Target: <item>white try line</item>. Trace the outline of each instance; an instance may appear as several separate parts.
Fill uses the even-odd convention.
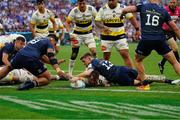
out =
[[[164,93],[168,94],[166,93],[173,94],[180,94],[180,92],[172,91],[162,91],[148,90],[128,90],[122,89],[124,90],[120,89],[105,89],[91,88],[79,89],[75,89],[68,87],[39,87],[40,89],[44,89],[59,90],[73,90],[88,91],[96,91],[111,92],[123,92],[121,93],[126,92],[131,93],[129,92],[138,93]],[[0,88],[17,88],[17,86],[0,86]],[[37,87],[36,89],[38,89]]]

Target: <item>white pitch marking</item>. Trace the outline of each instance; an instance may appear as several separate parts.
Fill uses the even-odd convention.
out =
[[[169,117],[174,118],[180,118],[178,116],[180,115],[177,116],[173,115],[172,116],[173,112],[166,111],[159,109],[156,108],[156,109],[148,107],[148,106],[135,105],[126,103],[118,103],[116,104],[123,105],[129,107],[137,108],[142,110],[143,109],[147,111],[152,111],[158,113],[160,115]]]
[[[26,106],[30,108],[41,110],[46,110],[48,109],[40,106],[38,106],[34,104],[35,102],[28,101],[26,100],[22,100],[14,98],[11,97],[13,96],[0,96],[0,99],[12,102],[22,105]]]
[[[50,87],[44,86],[46,87],[39,87],[45,89],[60,90],[78,90],[82,91],[80,90],[84,91],[82,90],[87,91],[98,91],[113,92],[123,92],[121,93],[126,92],[130,93],[128,92],[138,93],[163,93],[168,94],[166,93],[171,94],[180,94],[180,92],[172,91],[157,91],[151,90],[147,91],[135,90],[128,90],[122,89],[124,90],[120,89],[104,89],[92,88],[78,89],[74,89],[67,87],[68,88],[60,87]],[[16,86],[0,86],[0,88],[16,88]]]
[[[169,111],[169,110],[174,112],[176,112],[172,114],[178,113],[179,116],[180,111],[180,107],[178,106],[164,105],[160,104],[156,104],[154,105],[153,103],[152,105],[148,105],[151,107],[160,109]]]
[[[87,110],[90,108],[94,110],[97,110],[101,112],[98,113],[103,113],[108,115],[108,114],[112,116],[120,117],[126,119],[124,118],[128,119],[126,118],[131,119],[139,119],[137,117],[129,115],[129,116],[121,114],[120,115],[120,111],[116,109],[110,108],[106,108],[94,105],[95,104],[91,104],[91,102],[87,101],[71,101],[72,103],[80,105],[85,107],[86,109],[87,107]],[[101,111],[103,110],[104,110],[106,111]],[[110,111],[112,112],[109,112]]]
[[[44,101],[60,105],[63,105],[68,107],[72,107],[77,109],[84,110],[96,113],[104,114],[116,117],[124,118],[128,118],[127,117],[122,115],[120,117],[120,115],[115,113],[109,112],[104,111],[92,108],[91,107],[93,106],[87,106],[86,107],[87,103],[80,101],[69,101],[73,104],[70,104],[62,102],[50,100],[42,100]]]

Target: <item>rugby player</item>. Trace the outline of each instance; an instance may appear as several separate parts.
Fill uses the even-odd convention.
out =
[[[70,32],[71,25],[72,23],[76,25],[75,26],[73,30],[73,34],[70,35],[71,37],[72,50],[71,57],[69,63],[69,74],[72,74],[75,62],[76,59],[79,52],[79,48],[82,43],[84,43],[89,49],[95,58],[96,56],[96,44],[93,35],[92,31],[93,27],[92,24],[95,17],[97,13],[96,9],[93,6],[87,5],[86,0],[78,0],[78,6],[72,9],[69,14],[66,20],[65,24],[68,32]]]
[[[178,46],[176,42],[176,36],[172,29],[165,23],[163,25],[163,29],[166,35],[166,39],[168,44],[173,51],[176,58],[179,63],[179,59]],[[177,0],[169,0],[169,2],[168,6],[165,6],[165,10],[167,10],[167,11],[171,17],[171,18],[175,23],[180,22],[180,7],[177,6]],[[160,71],[161,74],[163,74],[164,70],[164,66],[167,60],[164,57],[158,64]]]
[[[138,44],[136,51],[135,58],[136,66],[138,71],[139,79],[141,80],[145,79],[145,71],[143,63],[143,61],[149,54],[150,56],[151,51],[154,50],[159,54],[165,57],[170,63],[173,67],[178,76],[179,74],[180,76],[180,65],[178,61],[176,59],[173,52],[172,51],[167,44],[163,29],[162,28],[163,23],[167,23],[172,29],[175,33],[178,38],[180,38],[180,30],[176,25],[166,10],[162,8],[158,5],[160,1],[158,0],[149,0],[150,3],[149,3],[142,5],[133,6],[129,6],[123,9],[123,14],[125,14],[129,12],[140,12],[141,26],[142,38]]]
[[[51,35],[51,37],[40,38],[36,38],[32,40],[22,49],[21,49],[11,61],[9,66],[7,66],[3,67],[0,71],[0,79],[1,79],[7,75],[8,73],[14,69],[20,69],[24,68],[34,75],[33,81],[27,81],[18,88],[18,90],[26,90],[34,87],[39,86],[47,85],[51,80],[51,73],[45,68],[44,63],[41,62],[43,61],[49,63],[50,63],[60,77],[68,78],[69,76],[66,74],[59,68],[58,61],[55,57],[54,47],[55,47],[57,42],[57,38],[56,35]],[[47,58],[43,56],[48,56],[48,59],[44,59]]]
[[[105,60],[109,60],[110,59],[112,47],[115,46],[117,50],[122,57],[124,61],[127,66],[133,68],[133,63],[131,59],[129,54],[128,45],[125,33],[124,23],[124,19],[122,19],[120,18],[122,11],[120,10],[126,6],[119,4],[118,1],[119,0],[108,0],[108,3],[101,7],[97,15],[95,20],[96,26],[100,28],[102,30],[100,38],[101,38],[101,48]],[[135,18],[132,13],[127,13],[125,17],[130,20],[131,24],[135,27],[136,31],[136,37],[137,39],[140,35],[140,31],[139,26]]]
[[[78,80],[83,80],[86,84],[86,85],[95,87],[100,85],[101,86],[119,85],[122,86],[132,86],[136,85],[140,86],[143,85],[143,87],[149,84],[149,83],[156,82],[172,84],[179,84],[180,82],[180,80],[174,80],[167,79],[164,77],[153,75],[147,75],[145,79],[142,81],[137,79],[138,73],[137,71],[131,68],[123,66],[116,66],[114,65],[110,62],[106,60],[101,60],[93,57],[90,53],[86,53],[80,58],[81,60],[87,68],[86,70],[75,77],[71,77],[73,78],[69,80],[72,82],[76,82]],[[141,86],[140,88],[142,88]],[[88,79],[85,79],[86,78]]]
[[[52,22],[54,31],[54,34],[56,34],[57,27],[56,24],[54,17],[54,14],[49,10],[45,8],[45,5],[44,0],[37,0],[37,9],[32,15],[30,22],[30,31],[32,32],[32,36],[35,37],[44,37],[48,36],[49,32],[48,28],[49,20]]]
[[[1,49],[0,50],[0,66],[4,65],[9,66],[10,64],[10,60],[15,56],[17,52],[25,46],[26,42],[26,41],[25,37],[19,36],[14,39],[9,39],[8,38],[6,43],[5,40],[7,39],[5,39],[1,37],[0,38]],[[13,40],[12,42],[8,42],[12,40]],[[2,38],[2,42],[1,40]]]
[[[64,38],[64,25],[62,23],[61,19],[57,17],[59,16],[55,15],[55,20],[57,27],[57,32],[56,30],[57,34],[58,39],[59,38],[56,50],[57,54],[60,49],[59,47],[61,42]],[[50,35],[51,34],[55,33],[54,32],[53,25],[51,21],[49,21],[49,25],[48,26]]]

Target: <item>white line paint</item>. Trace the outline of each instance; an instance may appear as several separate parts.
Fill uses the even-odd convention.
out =
[[[179,118],[179,115],[174,113],[174,112],[162,110],[157,108],[155,109],[156,108],[152,108],[148,106],[137,105],[125,103],[117,103],[117,104],[129,107],[137,108],[143,111],[146,111],[151,112],[152,111],[158,113],[160,115],[173,118]]]
[[[24,100],[19,99],[15,98],[14,98],[11,96],[0,96],[0,99],[8,101],[22,105],[27,106],[27,107],[39,110],[47,110],[47,108],[39,106],[38,106],[34,104],[35,102]]]
[[[109,88],[105,89],[92,88],[78,89],[73,89],[69,87],[65,88],[67,87],[50,87],[46,86],[44,87],[40,87],[42,90],[42,88],[45,89],[60,90],[73,90],[88,91],[97,91],[112,92],[123,92],[121,93],[126,92],[131,93],[129,92],[138,93],[163,93],[168,94],[166,93],[171,94],[180,94],[180,92],[174,91],[159,91],[151,90],[147,91],[137,90],[128,90],[122,89],[124,90],[120,89],[107,89]],[[0,88],[18,88],[15,86],[0,86]]]
[[[103,114],[112,116],[120,118],[124,118],[125,117],[118,115],[120,114],[108,112],[96,109],[94,109],[90,107],[84,106],[87,104],[80,102],[82,101],[73,101],[69,102],[73,104],[70,104],[62,102],[51,100],[42,100],[44,101],[55,104],[59,105],[63,105],[67,107],[72,107],[77,109],[84,110],[91,112]]]

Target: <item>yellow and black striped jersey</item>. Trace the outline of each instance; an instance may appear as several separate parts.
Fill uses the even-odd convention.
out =
[[[70,11],[70,12],[67,18],[68,21],[71,21],[76,24],[75,25],[74,31],[83,32],[81,33],[86,32],[92,31],[92,23],[95,18],[97,13],[96,9],[92,6],[88,5],[86,5],[86,10],[85,12],[81,12],[78,7],[76,7]]]
[[[35,28],[36,32],[41,33],[48,33],[48,26],[50,18],[54,18],[54,14],[50,11],[51,10],[45,9],[45,13],[43,14],[41,13],[37,10],[34,12],[31,18],[30,23],[35,25],[36,27]]]
[[[112,32],[109,34],[103,32],[102,31],[101,36],[104,38],[109,36],[110,40],[112,37],[112,39],[116,38],[118,39],[120,38],[115,36],[118,36],[125,35],[124,20],[122,19],[120,19],[120,17],[122,13],[122,8],[126,7],[125,6],[118,3],[116,7],[116,8],[113,9],[109,8],[108,4],[106,4],[102,7],[101,7],[96,16],[95,21],[102,21],[105,26],[109,27]],[[132,13],[128,13],[125,15],[126,19],[130,19],[134,16],[133,15]]]

